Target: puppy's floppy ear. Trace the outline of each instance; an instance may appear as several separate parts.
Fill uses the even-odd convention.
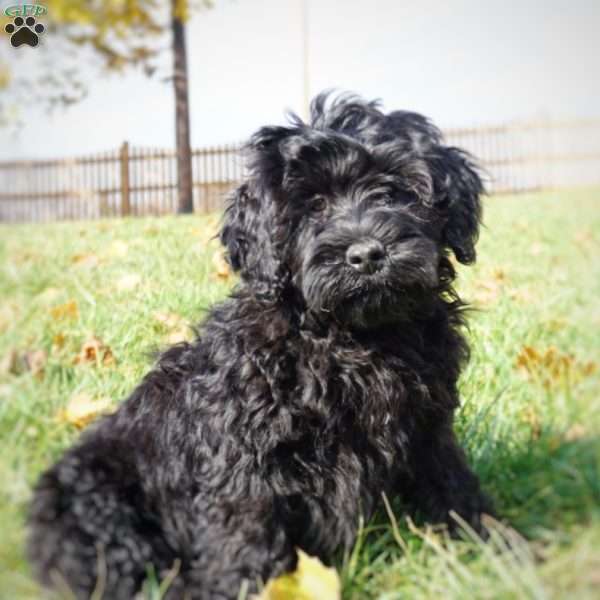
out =
[[[229,261],[233,269],[240,272],[242,278],[261,295],[271,295],[279,293],[285,285],[286,277],[286,270],[283,266],[281,256],[287,236],[285,232],[286,222],[276,197],[280,188],[283,175],[284,160],[279,149],[279,142],[289,134],[290,130],[282,127],[267,127],[258,131],[251,139],[245,150],[248,175],[246,181],[231,193],[227,201],[220,236],[220,240],[227,249]]]
[[[480,197],[484,192],[484,187],[476,166],[469,155],[458,148],[441,146],[436,149],[436,158],[433,162],[435,187],[434,205],[445,214],[446,222],[443,232],[443,241],[454,253],[458,261],[464,264],[469,264],[474,262],[476,258],[475,245],[477,241],[482,214]]]
[[[258,213],[257,200],[248,194],[248,184],[244,183],[232,192],[227,199],[221,231],[219,236],[221,243],[226,247],[229,262],[234,271],[239,271],[247,265],[247,255],[249,243],[255,243],[255,239],[249,239],[252,223]]]

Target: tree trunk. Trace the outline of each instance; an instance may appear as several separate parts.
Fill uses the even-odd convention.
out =
[[[193,208],[192,162],[191,157],[189,103],[187,57],[185,38],[185,26],[176,9],[177,0],[171,0],[172,8],[172,30],[173,34],[174,82],[175,104],[178,193],[178,213],[193,213]]]

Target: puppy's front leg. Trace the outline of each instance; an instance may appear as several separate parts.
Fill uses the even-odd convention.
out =
[[[246,585],[249,596],[259,591],[258,582],[264,582],[285,572],[294,570],[296,563],[296,551],[280,522],[274,504],[270,498],[253,498],[249,496],[235,501],[225,498],[205,502],[199,499],[196,503],[201,509],[197,515],[186,556],[182,560],[180,571],[164,596],[165,600],[235,600],[240,597],[242,586]]]
[[[481,491],[478,478],[469,467],[464,452],[457,442],[450,423],[446,423],[424,434],[411,448],[411,481],[409,485],[409,500],[419,512],[423,514],[428,521],[434,523],[445,522],[452,534],[460,526],[450,513],[455,512],[471,526],[476,532],[485,537],[486,532],[480,520],[483,514],[493,514],[492,501]]]

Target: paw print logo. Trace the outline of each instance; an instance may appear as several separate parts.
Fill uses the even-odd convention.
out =
[[[12,46],[16,48],[24,44],[35,47],[39,44],[39,37],[45,30],[44,24],[36,23],[36,19],[32,16],[28,16],[25,20],[20,16],[16,16],[13,21],[5,26],[5,32],[11,35],[10,41]]]

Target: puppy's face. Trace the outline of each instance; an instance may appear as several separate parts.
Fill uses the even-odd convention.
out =
[[[421,203],[420,195],[429,193],[423,173],[414,172],[414,163],[409,159],[391,164],[386,149],[370,149],[350,139],[335,135],[292,137],[282,148],[287,157],[282,192],[288,200],[288,213],[292,222],[291,251],[288,258],[295,286],[300,290],[309,310],[323,318],[329,317],[356,327],[370,327],[409,317],[422,299],[438,287],[438,266],[440,259],[440,224]]]
[[[465,263],[474,260],[473,246],[477,233],[481,182],[463,153],[440,144],[439,132],[418,115],[411,115],[403,132],[397,120],[385,123],[390,117],[373,111],[362,116],[376,121],[362,131],[355,120],[350,128],[326,126],[327,113],[313,114],[313,127],[302,124],[289,128],[263,128],[250,143],[249,180],[237,190],[227,210],[221,239],[228,247],[231,262],[248,284],[265,293],[292,289],[301,296],[305,309],[322,320],[331,319],[350,327],[366,329],[410,318],[440,291],[440,279],[448,275],[446,256],[449,248]],[[370,105],[362,105],[366,114]],[[406,122],[407,113],[399,113]],[[334,106],[340,113],[344,107]]]

